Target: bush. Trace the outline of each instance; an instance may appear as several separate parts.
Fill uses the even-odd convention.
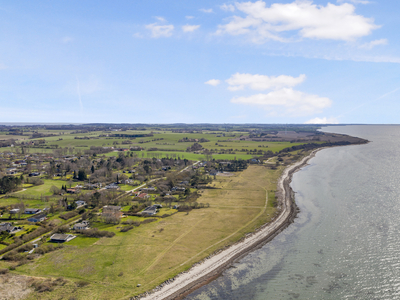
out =
[[[134,226],[125,226],[121,228],[120,231],[121,232],[126,232],[134,228]]]
[[[35,252],[35,253],[44,255],[43,254],[47,253],[63,248],[63,245],[59,244],[61,245],[56,246],[56,247],[50,244],[48,245],[43,245],[36,249]]]
[[[30,251],[32,248],[33,250],[33,245],[30,243],[28,243],[18,248],[17,251],[18,252],[20,253]]]
[[[61,226],[55,230],[55,233],[66,233],[70,231],[70,229],[68,225],[65,225]]]
[[[44,184],[44,181],[42,179],[33,177],[31,178],[29,178],[29,183],[35,185],[35,186]]]
[[[67,282],[62,278],[59,278],[53,281],[51,279],[43,280],[45,281],[36,280],[31,284],[31,288],[32,286],[37,292],[41,293],[53,290],[55,286],[63,285]]]
[[[134,221],[129,219],[125,221],[120,224],[126,225],[130,225],[135,226],[137,227],[140,226],[141,222],[138,221]]]
[[[15,250],[14,250],[7,253],[3,256],[3,260],[12,261],[20,261],[24,259],[23,255],[19,253]]]
[[[90,284],[89,283],[89,282],[81,280],[81,281],[76,282],[76,286],[79,287],[84,287]]]
[[[145,219],[145,220],[141,222],[141,224],[145,224],[150,223],[158,220],[154,218],[147,218],[149,219]]]
[[[12,244],[0,250],[0,255],[7,252],[12,250],[18,247],[24,243],[22,241],[18,241],[18,242]]]
[[[78,232],[87,237],[92,237],[99,238],[106,237],[110,238],[114,236],[115,236],[115,234],[114,232],[104,231],[100,231],[97,229],[86,229],[88,230],[84,230],[78,231]]]

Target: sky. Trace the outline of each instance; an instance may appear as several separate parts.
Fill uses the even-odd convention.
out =
[[[400,124],[400,84],[399,1],[346,0],[318,1],[304,0],[292,1],[217,1],[173,0],[65,1],[0,1],[0,122],[121,123],[243,123]]]

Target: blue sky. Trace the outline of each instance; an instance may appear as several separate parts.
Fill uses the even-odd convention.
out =
[[[1,122],[146,123],[399,123],[400,100],[400,47],[398,35],[400,3],[396,1],[369,1],[365,0],[331,1],[196,1],[192,0],[172,1],[42,1],[0,1],[0,110]]]

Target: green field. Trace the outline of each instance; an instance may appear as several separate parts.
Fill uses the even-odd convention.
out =
[[[41,196],[51,196],[52,194],[50,190],[51,186],[56,186],[57,188],[61,188],[63,184],[67,186],[68,182],[63,180],[57,179],[43,179],[44,183],[44,184],[27,188],[25,189],[27,190],[19,192],[14,194],[18,196],[24,195]],[[74,182],[72,186],[77,185]]]

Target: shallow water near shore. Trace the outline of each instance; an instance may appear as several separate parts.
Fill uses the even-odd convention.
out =
[[[368,139],[370,144],[330,148],[318,152],[305,168],[294,174],[291,186],[296,193],[296,202],[301,211],[294,223],[286,229],[271,242],[246,256],[227,270],[216,280],[194,292],[184,299],[354,299],[400,299],[400,126],[366,126],[339,126],[325,127],[323,131],[347,134]]]

